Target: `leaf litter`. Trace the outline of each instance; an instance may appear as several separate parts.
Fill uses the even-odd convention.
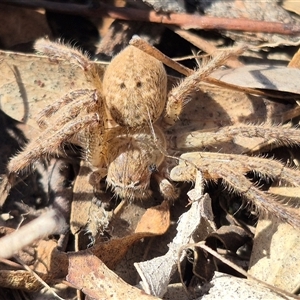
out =
[[[154,295],[162,297],[167,290],[166,298],[175,288],[177,295],[184,290],[181,285],[169,284],[172,280],[178,281],[179,274],[176,272],[178,260],[182,261],[183,273],[188,264],[184,265],[184,246],[205,240],[210,233],[217,232],[213,218],[214,212],[204,213],[202,205],[204,200],[210,206],[210,197],[200,189],[196,197],[190,194],[191,206],[180,211],[179,223],[174,226],[172,220],[175,208],[161,204],[153,203],[142,209],[136,204],[132,204],[118,215],[115,225],[119,224],[124,229],[113,228],[115,237],[102,236],[91,248],[85,249],[88,238],[82,234],[84,227],[88,221],[91,202],[84,200],[76,211],[83,213],[84,217],[71,218],[74,236],[80,233],[82,240],[78,240],[77,251],[68,253],[57,249],[57,241],[48,239],[27,243],[32,246],[19,250],[17,255],[48,284],[53,286],[60,280],[67,280],[88,296],[97,299],[114,295],[114,299],[155,298],[147,295],[126,282],[133,282],[132,278],[126,278],[126,271],[118,275],[109,269],[114,269],[124,261],[131,261],[128,255],[135,256],[135,266],[140,274],[143,288]],[[13,53],[2,52],[0,81],[1,109],[15,120],[24,121],[35,127],[32,117],[52,99],[64,94],[75,86],[87,85],[81,73],[70,65],[34,55],[21,55]],[[263,280],[271,276],[282,279],[280,283],[275,280],[268,282],[274,285],[286,289],[286,282],[290,282],[287,290],[292,292],[297,290],[298,278],[292,271],[298,269],[292,264],[287,273],[285,266],[294,261],[298,262],[297,240],[300,232],[286,224],[287,228],[282,230],[285,240],[277,236],[281,231],[274,224],[266,226],[276,231],[263,236],[266,230],[259,222],[254,239],[254,246],[250,263],[252,275]],[[268,118],[275,122],[287,121],[295,106],[288,103],[273,103],[266,99],[249,97],[242,93],[204,85],[204,95],[210,95],[205,99],[206,109],[202,116],[215,112],[215,103],[220,104],[219,117],[216,122],[239,122],[241,117],[243,121],[268,122]],[[247,280],[216,272],[210,284],[212,285],[208,295],[201,296],[201,300],[211,297],[235,297],[240,298],[245,296],[244,284],[254,299],[282,297],[263,288],[264,294],[259,295],[261,288]],[[5,264],[1,262],[1,287],[21,289],[32,292],[42,288],[42,283],[28,271],[7,268]],[[187,124],[190,114],[194,115],[194,107],[188,105],[178,126],[182,126],[182,134],[190,134],[191,129],[216,127],[217,123],[209,124],[209,119],[192,120]],[[299,94],[297,87],[293,84],[298,76],[297,70],[290,81],[286,80],[293,71],[283,67],[283,77],[277,81],[275,90]],[[165,245],[160,249],[154,245],[160,254],[149,260],[130,250],[141,247],[151,258],[151,251],[145,249],[145,244],[160,234],[164,235],[161,241]],[[239,146],[243,149],[255,149],[261,145],[261,141],[241,140]],[[268,80],[262,88],[260,79],[256,79],[249,87],[273,89]],[[193,280],[202,284],[203,278],[198,276],[197,263],[193,264]],[[244,76],[237,70],[228,75],[233,77],[232,84],[241,85],[235,80]],[[86,183],[81,191],[89,200],[93,192]],[[272,253],[266,266],[261,258],[266,250]],[[19,218],[13,210],[6,224],[11,224]],[[230,102],[230,98],[241,102],[240,108],[233,111],[237,102]],[[166,231],[169,226],[173,236],[167,239]],[[291,254],[287,248],[281,249],[280,245],[291,245]],[[28,223],[29,229],[29,233],[33,231],[34,223]],[[26,94],[22,93],[22,85],[26,81]],[[10,232],[9,227],[3,226],[1,232]],[[277,259],[282,254],[282,264],[278,265]],[[195,257],[197,247],[190,246]],[[261,270],[266,270],[266,275],[260,276]],[[273,254],[274,249],[279,249],[279,254]],[[295,275],[287,278],[285,274],[290,273]],[[35,248],[35,255],[28,254]],[[270,242],[266,237],[275,237]],[[182,200],[175,205],[181,206],[180,202],[187,203]],[[288,194],[290,188],[286,187],[287,192],[282,195]],[[55,73],[53,79],[48,76]],[[26,101],[26,97],[35,101]],[[206,265],[201,260],[200,266]],[[240,288],[233,288],[236,283]],[[201,289],[199,295],[205,294]],[[35,239],[41,238],[36,234]],[[208,101],[211,97],[215,101]],[[274,80],[273,74],[269,77]],[[51,234],[57,233],[54,229]],[[270,43],[275,41],[270,39]],[[266,247],[265,242],[269,243]]]

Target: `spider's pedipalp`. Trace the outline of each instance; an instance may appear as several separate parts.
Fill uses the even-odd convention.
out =
[[[173,201],[177,199],[179,195],[179,192],[173,184],[168,180],[166,175],[161,172],[156,172],[154,175],[154,177],[159,186],[160,193],[163,195],[164,199],[168,200]]]

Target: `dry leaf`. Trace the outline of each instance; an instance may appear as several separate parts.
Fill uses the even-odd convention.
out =
[[[190,300],[190,298],[187,294],[186,291],[183,286],[182,283],[173,283],[175,284],[170,284],[168,287],[167,293],[164,295],[163,299],[166,300],[178,300],[176,299],[185,300]]]
[[[7,52],[0,51],[0,65],[1,69],[0,80],[0,106],[1,110],[14,119],[25,123],[35,118],[39,112],[49,104],[66,94],[71,90],[93,88],[87,80],[82,69],[75,65],[65,61],[57,60],[52,60],[47,57],[17,53]],[[99,67],[99,72],[102,72]]]
[[[170,220],[169,201],[165,200],[162,204],[148,209],[142,217],[136,228],[135,232],[138,233],[144,233],[150,236],[151,235],[160,235],[165,233],[169,227],[170,225]]]
[[[34,291],[38,291],[42,288],[42,284],[30,273],[28,271],[20,270],[13,271],[9,270],[1,270],[0,273],[0,285],[2,288],[19,289],[26,291],[32,292]]]
[[[235,300],[246,299],[264,300],[267,299],[277,300],[284,299],[289,299],[291,298],[281,296],[256,282],[249,280],[239,278],[222,273],[217,272],[212,280],[212,281],[203,287],[203,290],[209,289],[209,292],[196,300],[204,300],[227,299]]]
[[[60,279],[64,279],[65,275],[66,276],[68,264],[67,257],[67,253],[57,250],[57,244],[54,240],[50,240],[46,241],[45,240],[41,240],[35,249],[37,254],[37,257],[33,265],[33,270],[39,274],[44,274],[49,280],[54,281]]]
[[[283,0],[282,3],[283,8],[287,10],[291,11],[299,15],[300,15],[300,3],[298,1],[292,0]]]
[[[213,77],[224,82],[244,87],[261,89],[265,89],[300,94],[300,89],[297,83],[300,79],[300,70],[295,68],[291,68],[282,66],[260,65],[249,65],[233,69],[223,70],[219,70],[213,73],[212,76]]]
[[[104,262],[110,269],[114,269],[117,265],[123,258],[134,243],[147,236],[142,233],[136,233],[122,238],[116,239],[112,239],[106,242],[100,243],[95,245],[89,249],[92,253]],[[89,250],[84,250],[80,253],[84,253]]]
[[[169,246],[169,251],[163,256],[152,259],[147,261],[136,263],[134,265],[142,279],[141,285],[147,293],[160,297],[162,297],[166,292],[172,276],[175,272],[177,268],[178,253],[182,246],[191,242],[196,231],[206,232],[212,230],[208,226],[208,222],[203,215],[212,215],[211,206],[207,204],[211,201],[207,193],[200,201],[194,201],[191,206],[188,212],[184,213],[180,218],[177,228],[177,235]],[[210,211],[208,212],[203,211],[203,207],[210,207]],[[202,227],[198,230],[198,226]]]
[[[287,291],[292,292],[299,286],[300,278],[300,232],[298,228],[294,228],[288,224],[282,223],[275,218],[270,216],[270,219],[266,220],[261,219],[258,223],[254,240],[254,244],[249,267],[249,274],[263,281]]]
[[[148,209],[141,219],[139,224],[136,229],[136,232],[120,238],[113,238],[106,242],[101,242],[97,243],[92,247],[87,250],[79,251],[83,254],[87,252],[92,253],[102,260],[110,269],[114,269],[117,265],[124,257],[133,244],[142,239],[148,237],[159,235],[165,233],[169,226],[169,205],[167,202],[163,202],[161,205]],[[133,203],[131,207],[134,207]]]
[[[249,233],[245,229],[235,225],[223,225],[214,232],[211,233],[206,239],[206,245],[209,245],[211,248],[216,249],[216,246],[222,244],[225,249],[234,253],[241,247],[246,244],[247,241],[250,240]]]
[[[125,282],[108,268],[100,259],[90,253],[86,252],[84,255],[81,253],[69,253],[69,271],[66,279],[73,285],[87,295],[95,299],[157,299],[157,298],[146,294],[142,291],[130,285]]]
[[[160,205],[156,207],[152,207],[145,212],[136,228],[135,233],[129,235],[121,238],[116,239],[112,239],[106,242],[97,244],[88,250],[101,259],[109,268],[114,269],[118,263],[125,255],[129,249],[136,242],[141,239],[146,237],[150,237],[163,234],[169,228],[170,222],[169,204],[165,201]]]
[[[229,18],[244,18],[254,20],[279,22],[298,25],[300,22],[280,6],[280,2],[274,1],[263,1],[241,0],[223,0],[217,1],[206,0],[198,2],[200,8],[206,16],[222,17]],[[255,44],[260,44],[264,43],[280,45],[299,45],[299,39],[295,36],[285,36],[277,34],[271,34],[259,32],[254,33],[226,31],[222,33],[239,43],[244,42]]]
[[[45,241],[41,239],[37,244],[32,246],[34,248],[26,248],[26,254],[30,251],[34,254],[33,259],[33,264],[29,266],[32,270],[38,274],[46,283],[51,284],[59,281],[64,279],[67,274],[68,262],[67,254],[63,252],[57,251],[57,243],[52,240]],[[39,280],[31,273],[27,271],[13,269],[15,270],[0,270],[0,286],[9,288],[14,289],[20,289],[28,291],[36,291],[40,290],[43,286]],[[24,255],[20,251],[18,255],[24,261]]]

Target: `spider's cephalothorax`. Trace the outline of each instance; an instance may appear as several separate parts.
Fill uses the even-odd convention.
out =
[[[7,168],[8,175],[17,173],[47,154],[54,153],[65,143],[76,143],[82,146],[92,170],[90,181],[94,185],[107,175],[107,182],[118,196],[129,199],[146,198],[150,195],[150,178],[153,177],[158,181],[163,197],[167,199],[174,199],[177,195],[176,190],[168,179],[166,152],[181,154],[180,163],[170,173],[171,179],[175,181],[195,180],[196,171],[201,171],[206,179],[223,178],[224,182],[261,210],[271,212],[293,225],[300,226],[300,216],[275,200],[273,196],[255,186],[244,176],[245,172],[253,170],[269,178],[279,178],[295,187],[300,185],[299,171],[284,166],[281,162],[261,157],[252,157],[234,152],[222,153],[216,145],[225,142],[233,143],[241,136],[261,138],[264,142],[276,140],[285,145],[300,144],[299,129],[268,125],[223,124],[208,133],[206,129],[190,127],[191,132],[183,133],[179,127],[172,127],[179,117],[185,104],[190,100],[192,94],[199,93],[200,83],[214,70],[222,65],[230,56],[239,54],[239,51],[224,51],[204,67],[194,72],[170,91],[167,98],[167,77],[161,62],[133,46],[129,46],[113,59],[105,74],[102,82],[95,65],[81,53],[69,47],[43,40],[36,42],[36,49],[46,55],[68,60],[80,66],[86,74],[87,81],[93,83],[94,89],[74,90],[44,109],[40,115],[39,122],[42,128],[41,134],[31,141],[24,150],[10,161]],[[210,147],[217,152],[202,152]],[[166,143],[166,128],[168,128],[168,138]],[[198,118],[198,116],[191,115],[187,118]],[[170,131],[174,138],[169,140]],[[207,104],[202,103],[202,108]]]

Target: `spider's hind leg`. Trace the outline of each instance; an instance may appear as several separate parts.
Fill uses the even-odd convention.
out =
[[[246,153],[260,152],[268,146],[268,148],[275,148],[282,145],[289,146],[300,145],[300,130],[297,128],[278,125],[262,124],[258,125],[246,124],[237,124],[218,128],[216,128],[209,131],[201,131],[201,130],[186,132],[180,132],[177,134],[176,145],[175,147],[181,149],[200,149],[206,148],[223,143],[222,146],[224,150],[227,143],[233,143],[238,146],[242,146],[245,150]]]
[[[278,161],[259,157],[251,157],[244,155],[200,152],[194,152],[181,155],[181,160],[178,166],[172,169],[170,176],[173,181],[194,181],[197,170],[201,171],[207,179],[215,179],[222,178],[225,184],[246,199],[251,204],[258,209],[260,213],[271,213],[280,219],[296,227],[300,227],[300,215],[298,211],[283,204],[269,193],[261,190],[252,183],[245,177],[245,173],[252,170],[256,171],[257,173],[270,178],[279,178],[288,183],[295,186],[300,186],[299,172],[295,170],[286,167]]]

